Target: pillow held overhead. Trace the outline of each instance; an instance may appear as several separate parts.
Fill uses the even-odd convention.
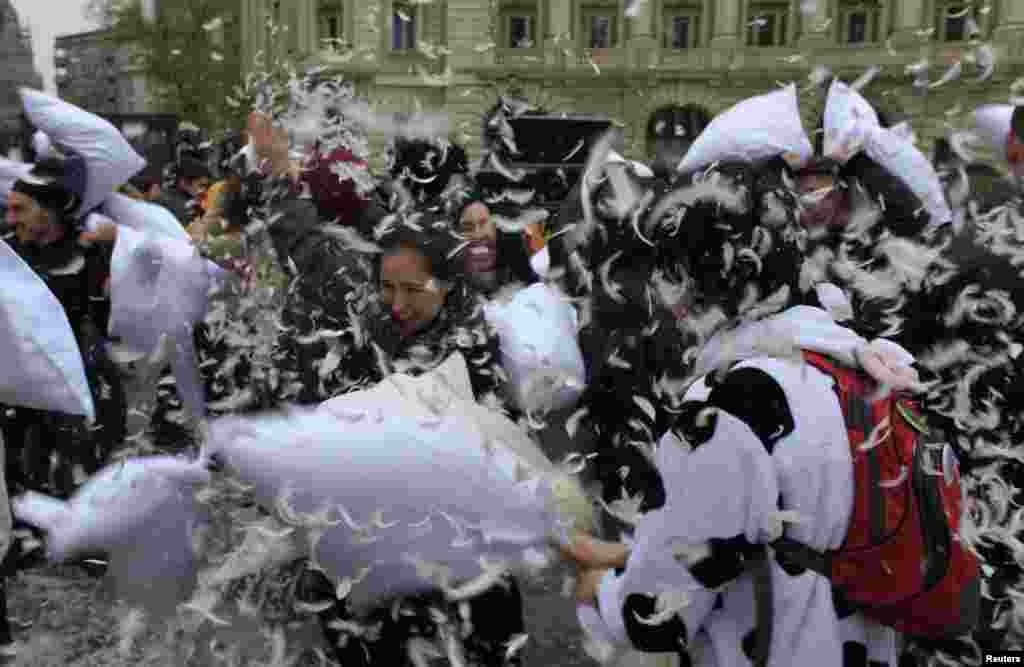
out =
[[[29,88],[21,88],[20,93],[24,110],[33,126],[45,134],[53,144],[58,144],[81,156],[87,165],[87,183],[81,205],[76,213],[81,216],[95,208],[120,186],[145,167],[146,161],[136,153],[125,137],[108,121],[57,98]]]
[[[95,416],[95,409],[78,344],[63,307],[39,276],[5,243],[0,240],[0,339],[6,341],[9,349],[0,374],[0,403],[42,410],[86,416],[91,422]]]
[[[796,85],[792,84],[774,92],[744,100],[717,116],[697,138],[679,164],[677,171],[685,173],[725,160],[752,162],[781,155],[792,154],[805,161],[813,155],[813,148],[800,119]]]

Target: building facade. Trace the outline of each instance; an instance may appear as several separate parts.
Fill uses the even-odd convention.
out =
[[[21,142],[21,123],[19,119],[22,111],[18,90],[21,87],[43,88],[42,78],[35,66],[30,32],[21,24],[19,17],[9,0],[0,0],[0,152],[5,156]]]
[[[130,53],[126,47],[119,47],[111,42],[107,30],[99,30],[88,32],[58,36],[55,40],[55,75],[57,91],[60,97],[89,111],[100,114],[130,114],[150,112],[144,78],[132,69],[130,62]]]
[[[1024,74],[1024,0],[987,0],[983,3],[945,0],[519,0],[286,0],[242,0],[243,63],[252,63],[258,51],[273,47],[304,55],[354,81],[359,92],[386,111],[446,109],[471,152],[479,149],[480,116],[501,92],[517,91],[550,110],[604,113],[624,126],[628,148],[637,157],[644,157],[646,122],[653,111],[664,104],[697,102],[716,113],[747,96],[768,91],[783,82],[806,80],[813,67],[824,66],[849,81],[876,65],[882,67],[868,90],[879,103],[908,117],[925,148],[957,118],[956,108],[966,112],[983,103],[1008,101],[1012,83]],[[927,61],[932,84],[958,59],[964,63],[962,78],[948,83],[914,88],[908,66]],[[821,94],[807,94],[801,103],[810,130],[821,111]],[[283,37],[268,45],[267,18],[288,27]],[[995,55],[995,71],[986,78],[984,66],[989,53]]]

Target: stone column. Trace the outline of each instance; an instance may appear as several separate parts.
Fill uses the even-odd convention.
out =
[[[573,0],[545,0],[539,3],[539,9],[542,14],[544,58],[546,67],[562,68],[566,66],[565,50],[575,53],[576,47],[573,22]]]
[[[994,31],[994,41],[1001,43],[1005,48],[1005,55],[1007,59],[1016,60],[1019,65],[1024,59],[1024,2],[1014,1],[999,3],[999,16],[989,17],[989,21],[994,21],[996,27]]]
[[[830,35],[835,26],[827,22],[829,18],[837,19],[836,4],[835,0],[816,0],[813,5],[813,11],[804,14],[798,9],[796,13],[799,17],[801,28],[801,33],[799,37],[798,47],[802,49],[807,48],[822,48],[831,44]]]
[[[731,48],[741,46],[744,33],[739,26],[742,12],[741,4],[743,0],[721,0],[715,4],[715,20],[711,44],[714,48]]]
[[[318,39],[316,20],[316,5],[319,0],[293,0],[296,2],[294,14],[294,25],[290,27],[295,33],[294,43],[299,54],[316,55],[320,50]]]
[[[921,45],[921,40],[915,33],[923,27],[931,27],[932,21],[924,17],[924,0],[900,0],[893,4],[894,14],[892,28],[892,39],[894,48],[903,48]]]
[[[491,18],[488,3],[471,0],[447,0],[446,7],[447,42],[452,55],[448,57],[453,69],[457,70],[481,65],[493,62],[493,51],[481,53],[475,49],[480,45],[490,41]]]
[[[656,65],[658,61],[659,40],[655,31],[656,19],[655,15],[658,3],[653,0],[639,3],[636,15],[632,17],[623,16],[623,21],[628,23],[630,30],[630,39],[628,45],[630,66],[645,70],[650,66]]]

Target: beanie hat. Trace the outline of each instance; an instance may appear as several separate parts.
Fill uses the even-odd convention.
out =
[[[32,198],[44,208],[55,211],[64,224],[72,224],[75,220],[73,215],[81,202],[87,185],[87,171],[84,159],[72,152],[67,155],[48,157],[34,164],[30,172],[16,181],[12,187],[12,191],[24,194]]]

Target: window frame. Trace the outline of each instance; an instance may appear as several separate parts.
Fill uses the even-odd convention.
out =
[[[835,37],[838,44],[854,47],[876,45],[883,42],[883,7],[875,0],[855,0],[840,3],[837,9],[838,18]],[[868,23],[866,29],[865,40],[861,42],[853,42],[849,40],[850,21],[853,16],[862,11],[867,13]]]
[[[791,23],[791,2],[752,2],[747,6],[746,21],[746,47],[751,48],[783,48],[790,45],[790,33],[793,27]],[[760,44],[754,37],[760,33],[751,24],[758,16],[769,14],[775,17],[774,35],[772,44]]]
[[[958,6],[971,12],[979,30],[979,36],[982,40],[988,35],[991,12],[987,15],[981,13],[979,8],[967,0],[935,0],[932,4],[932,26],[934,30],[933,38],[935,42],[945,44],[965,44],[971,41],[970,37],[966,35],[966,17],[964,21],[965,34],[963,39],[955,40],[946,39],[950,9]]]
[[[423,5],[410,2],[406,0],[392,0],[385,15],[387,28],[386,32],[387,50],[393,54],[418,54],[418,47],[422,40],[423,22]],[[411,20],[412,26],[412,38],[413,42],[410,46],[400,47],[395,47],[395,24],[396,12],[400,9],[405,9]]]
[[[661,10],[660,25],[662,26],[660,43],[662,48],[670,52],[686,51],[705,47],[704,32],[705,28],[704,19],[704,3],[688,3],[676,2],[663,5]],[[672,44],[674,20],[678,17],[686,17],[690,19],[690,27],[688,33],[689,44],[684,47],[674,47]]]
[[[346,46],[350,48],[353,42],[349,23],[351,19],[350,4],[345,0],[316,0],[315,22],[316,48],[317,52],[332,52],[336,53],[342,51]],[[338,34],[337,38],[325,37],[324,32],[324,19],[332,9],[336,19],[340,12],[340,19],[338,23]],[[325,42],[330,38],[339,40],[331,47]],[[325,7],[325,3],[329,3],[335,7]]]
[[[573,7],[573,30],[574,40],[579,50],[589,52],[595,49],[614,49],[621,48],[626,42],[629,36],[627,30],[630,22],[624,19],[624,8],[621,0],[575,0]],[[609,42],[607,46],[591,47],[592,29],[592,18],[606,16],[610,19],[609,24]]]
[[[500,32],[496,41],[499,49],[506,50],[516,53],[525,53],[542,48],[544,37],[543,14],[544,8],[538,0],[509,0],[501,2],[499,9],[499,28]],[[516,46],[511,43],[511,30],[512,20],[518,17],[528,18],[531,24],[530,44],[526,46]]]

